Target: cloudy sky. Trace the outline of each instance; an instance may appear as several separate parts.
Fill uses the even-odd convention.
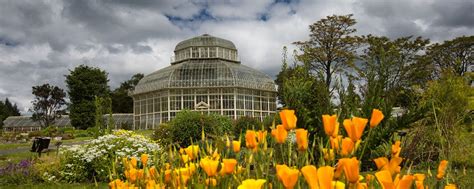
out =
[[[5,0],[0,2],[0,99],[8,98],[19,105],[23,112],[28,109],[33,98],[31,91],[32,86],[48,83],[65,88],[64,77],[71,69],[81,64],[96,66],[108,72],[112,89],[136,73],[146,74],[169,65],[174,47],[179,41],[206,33],[233,41],[237,46],[243,64],[264,72],[273,77],[280,69],[282,46],[288,46],[290,50],[294,48],[290,43],[308,39],[308,25],[328,15],[337,14],[355,14],[357,34],[367,34],[384,35],[393,38],[410,35],[429,37],[433,41],[443,41],[457,36],[474,34],[474,1],[470,0],[314,0],[242,0],[187,1],[183,0],[100,0],[79,1],[73,0]]]

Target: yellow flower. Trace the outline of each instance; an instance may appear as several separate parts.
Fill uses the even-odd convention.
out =
[[[301,171],[304,177],[310,188],[311,189],[319,189],[319,186],[317,174],[317,170],[316,166],[311,165],[307,165],[302,168],[301,167]]]
[[[395,182],[392,178],[392,174],[387,170],[376,172],[375,175],[382,187],[382,189],[409,189],[411,186],[413,182],[414,178],[415,177],[411,175],[407,175],[403,176],[400,180],[398,176],[396,177]]]
[[[386,157],[382,157],[380,158],[374,159],[374,163],[375,162],[378,169],[381,170],[387,170],[393,175],[397,173],[400,173],[401,167],[399,166],[403,159],[399,157],[394,157],[390,159],[390,162]]]
[[[187,163],[190,159],[188,155],[184,154],[182,155],[181,156],[181,160],[184,162],[182,163]]]
[[[137,168],[137,158],[136,157],[132,157],[130,161],[131,164],[133,168]]]
[[[345,189],[345,184],[343,182],[337,181],[332,181],[331,184],[331,188],[329,189]]]
[[[276,167],[277,175],[280,181],[282,182],[286,189],[293,189],[296,184],[298,179],[299,173],[298,169],[292,169],[285,165],[277,165]]]
[[[370,127],[373,128],[375,127],[383,120],[384,116],[382,112],[383,111],[381,111],[377,109],[373,109],[370,121]]]
[[[232,141],[233,152],[234,151],[236,153],[240,152],[240,148],[241,144],[240,141]]]
[[[206,158],[201,159],[200,163],[200,167],[204,170],[209,177],[216,176],[217,174],[217,169],[219,165],[219,161],[210,159],[211,158],[206,157]]]
[[[322,150],[323,154],[325,160],[330,161],[335,159],[335,157],[334,150],[332,149],[323,148]]]
[[[286,131],[282,125],[278,125],[277,128],[272,130],[272,135],[276,140],[277,143],[282,144],[285,142],[288,134],[287,129]]]
[[[124,187],[123,185],[125,184],[119,179],[115,179],[117,180],[114,180],[110,182],[109,181],[109,185],[108,183],[110,189],[119,189]]]
[[[424,181],[426,176],[423,174],[414,174],[416,189],[425,189],[424,185]]]
[[[147,165],[148,158],[148,154],[142,154],[141,157],[141,161],[143,165],[143,167],[146,167]]]
[[[247,130],[246,133],[245,137],[246,139],[246,144],[247,148],[252,149],[258,148],[257,147],[258,143],[256,137],[257,139],[257,133],[255,131],[251,130]]]
[[[320,167],[317,171],[318,181],[320,189],[329,189],[333,188],[333,184],[332,182],[334,175],[334,168],[330,166],[322,166],[324,167]]]
[[[341,155],[343,156],[347,156],[351,154],[354,149],[355,144],[354,143],[350,138],[347,137],[342,140],[342,144]]]
[[[267,134],[267,131],[257,131],[257,139],[258,143],[263,143],[266,138]]]
[[[139,169],[137,172],[137,178],[138,180],[142,180],[144,177],[144,170],[143,169]]]
[[[359,161],[354,157],[352,158],[343,158],[339,160],[339,163],[341,163],[344,169],[345,176],[348,182],[349,181],[351,183],[357,183],[359,180]]]
[[[263,185],[266,181],[267,180],[261,179],[256,180],[254,179],[247,179],[243,181],[241,185],[238,186],[238,189],[261,189]]]
[[[339,151],[340,143],[342,141],[342,137],[344,136],[339,135],[336,137],[330,137],[330,142],[331,148],[337,151],[338,149]]]
[[[191,145],[186,148],[184,150],[191,160],[195,159],[196,158],[197,158],[199,150],[199,146],[197,145]]]
[[[294,110],[288,110],[286,109],[279,112],[280,116],[282,123],[282,124],[286,130],[290,130],[296,128],[297,118]]]
[[[443,179],[444,176],[447,168],[448,162],[447,160],[442,160],[440,163],[438,168],[438,172],[436,178],[439,180]]]
[[[339,128],[339,124],[337,121],[337,116],[335,115],[329,116],[331,115],[322,115],[323,126],[325,131],[326,135],[334,137],[337,137]]]
[[[457,186],[454,184],[450,184],[446,185],[444,189],[457,189]]]
[[[232,174],[234,171],[235,167],[237,164],[237,160],[235,159],[224,159],[222,160],[224,165],[222,168],[224,171],[224,173],[228,174]]]
[[[217,180],[213,178],[209,178],[205,180],[206,186],[216,186],[217,184]]]
[[[401,149],[400,145],[401,143],[400,141],[396,141],[395,144],[392,145],[391,148],[392,157],[399,157],[400,151],[401,153]]]
[[[138,172],[137,169],[133,168],[132,167],[129,171],[129,178],[132,183],[136,181],[138,176]]]
[[[149,173],[151,178],[154,179],[157,177],[157,171],[155,166],[154,166],[149,169]]]
[[[346,119],[344,120],[343,124],[346,131],[348,135],[352,140],[353,142],[357,142],[361,137],[367,124],[368,120],[363,118],[355,117],[353,117],[352,120]]]
[[[299,151],[305,151],[308,147],[308,131],[304,129],[296,129],[296,137],[297,147]]]

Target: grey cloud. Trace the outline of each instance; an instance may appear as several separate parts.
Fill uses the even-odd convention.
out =
[[[432,24],[437,25],[448,27],[463,27],[474,28],[474,1],[441,1],[434,4],[434,9],[438,15]]]

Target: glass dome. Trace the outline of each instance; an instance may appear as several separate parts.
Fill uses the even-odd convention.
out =
[[[234,44],[230,41],[205,34],[178,43],[174,51],[175,55],[171,61],[171,65],[145,76],[137,85],[132,93],[134,100],[134,123],[135,127],[146,129],[155,127],[155,125],[172,119],[179,110],[186,109],[226,115],[235,119],[244,116],[256,117],[262,119],[266,116],[273,114],[276,109],[276,90],[274,82],[270,77],[263,73],[241,64],[238,58],[238,53]]]

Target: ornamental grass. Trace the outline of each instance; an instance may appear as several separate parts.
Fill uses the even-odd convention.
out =
[[[337,115],[323,115],[321,128],[326,136],[314,136],[311,142],[306,129],[296,127],[297,119],[293,110],[283,110],[279,113],[282,120],[282,125],[273,125],[269,136],[266,130],[248,130],[240,137],[233,139],[229,136],[223,136],[216,140],[207,139],[203,131],[201,141],[195,141],[189,146],[181,148],[174,146],[170,146],[166,153],[150,155],[144,154],[139,157],[124,158],[116,161],[110,169],[110,188],[229,188],[250,189],[269,188],[286,189],[299,188],[322,189],[371,189],[375,188],[390,189],[399,189],[456,188],[455,183],[450,183],[448,161],[442,160],[436,174],[415,173],[410,167],[402,168],[402,162],[407,161],[399,155],[402,148],[400,141],[394,141],[386,156],[370,160],[377,169],[375,172],[361,172],[361,159],[366,151],[367,141],[363,141],[371,134],[371,130],[377,127],[384,117],[380,110],[374,109],[371,118],[353,117],[345,120],[340,125]],[[433,186],[428,186],[424,182],[427,177],[437,181]]]

